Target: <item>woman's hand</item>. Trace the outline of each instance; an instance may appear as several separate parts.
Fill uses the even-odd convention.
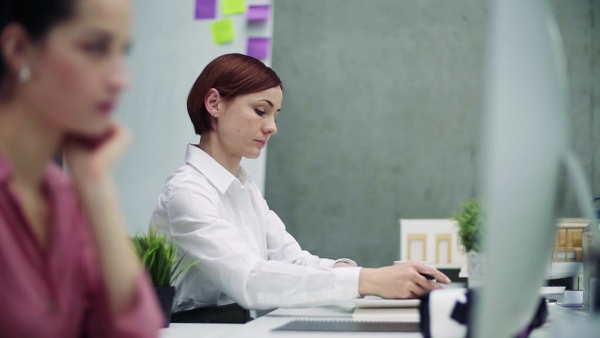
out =
[[[375,295],[384,298],[392,299],[405,298],[417,298],[430,290],[442,288],[436,282],[427,279],[423,274],[427,274],[433,276],[438,282],[445,283],[450,283],[450,279],[434,267],[416,262],[411,261],[375,269],[362,268],[359,279],[359,292],[361,296],[370,295]]]
[[[106,179],[112,169],[118,158],[122,155],[129,144],[131,139],[130,133],[123,124],[113,120],[107,132],[103,135],[96,138],[92,138],[73,135],[67,136],[65,140],[65,156],[71,175],[78,186],[95,183],[99,180]]]

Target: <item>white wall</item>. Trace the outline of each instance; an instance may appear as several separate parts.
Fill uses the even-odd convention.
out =
[[[167,176],[184,163],[185,150],[188,143],[197,143],[200,139],[195,134],[186,109],[187,95],[195,80],[205,66],[217,56],[228,53],[245,53],[247,36],[272,36],[272,18],[265,23],[248,25],[244,14],[232,16],[237,35],[233,42],[223,45],[213,45],[209,24],[215,20],[194,20],[195,0],[134,0],[135,14],[133,48],[129,61],[129,67],[133,80],[133,86],[122,98],[117,116],[130,128],[134,136],[133,144],[116,169],[115,174],[122,205],[130,233],[146,229],[153,209]],[[251,171],[259,187],[264,191],[265,151],[258,160],[243,160],[242,165]],[[246,4],[271,4],[272,0],[246,0]],[[217,5],[217,19],[223,18]],[[270,66],[270,58],[264,62]]]

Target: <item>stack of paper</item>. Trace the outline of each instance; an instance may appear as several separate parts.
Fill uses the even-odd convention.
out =
[[[352,316],[352,320],[363,321],[386,321],[409,322],[419,322],[420,318],[419,311],[419,307],[420,301],[415,299],[407,300],[390,300],[372,296],[366,296],[368,297],[357,299],[355,301],[355,309]]]

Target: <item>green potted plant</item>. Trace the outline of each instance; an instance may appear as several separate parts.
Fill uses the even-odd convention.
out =
[[[166,235],[158,233],[155,229],[151,227],[147,234],[139,233],[133,238],[133,242],[135,249],[151,279],[165,317],[166,328],[170,322],[172,306],[175,293],[175,283],[178,277],[198,262],[198,261],[193,262],[183,268],[179,268],[185,256],[177,257],[177,248],[173,242]]]
[[[484,256],[482,253],[482,207],[479,201],[475,199],[470,199],[462,205],[460,212],[452,217],[457,222],[458,228],[458,235],[465,250],[467,259],[466,266],[469,287],[476,286],[480,286],[482,282],[484,271]]]

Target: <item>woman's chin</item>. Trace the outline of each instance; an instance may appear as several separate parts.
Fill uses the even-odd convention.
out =
[[[258,152],[254,152],[250,153],[244,155],[245,158],[250,159],[257,159],[261,154],[260,149]]]
[[[92,138],[96,138],[101,137],[106,134],[110,132],[112,128],[111,124],[107,123],[101,123],[89,128],[80,128],[77,130],[73,130],[69,132],[66,133],[70,134],[74,134],[86,137]]]
[[[112,136],[115,131],[110,125],[103,128],[96,128],[93,130],[77,131],[69,132],[65,133],[65,137],[67,141],[79,143],[81,145],[86,146],[90,148],[95,148],[104,142]]]

